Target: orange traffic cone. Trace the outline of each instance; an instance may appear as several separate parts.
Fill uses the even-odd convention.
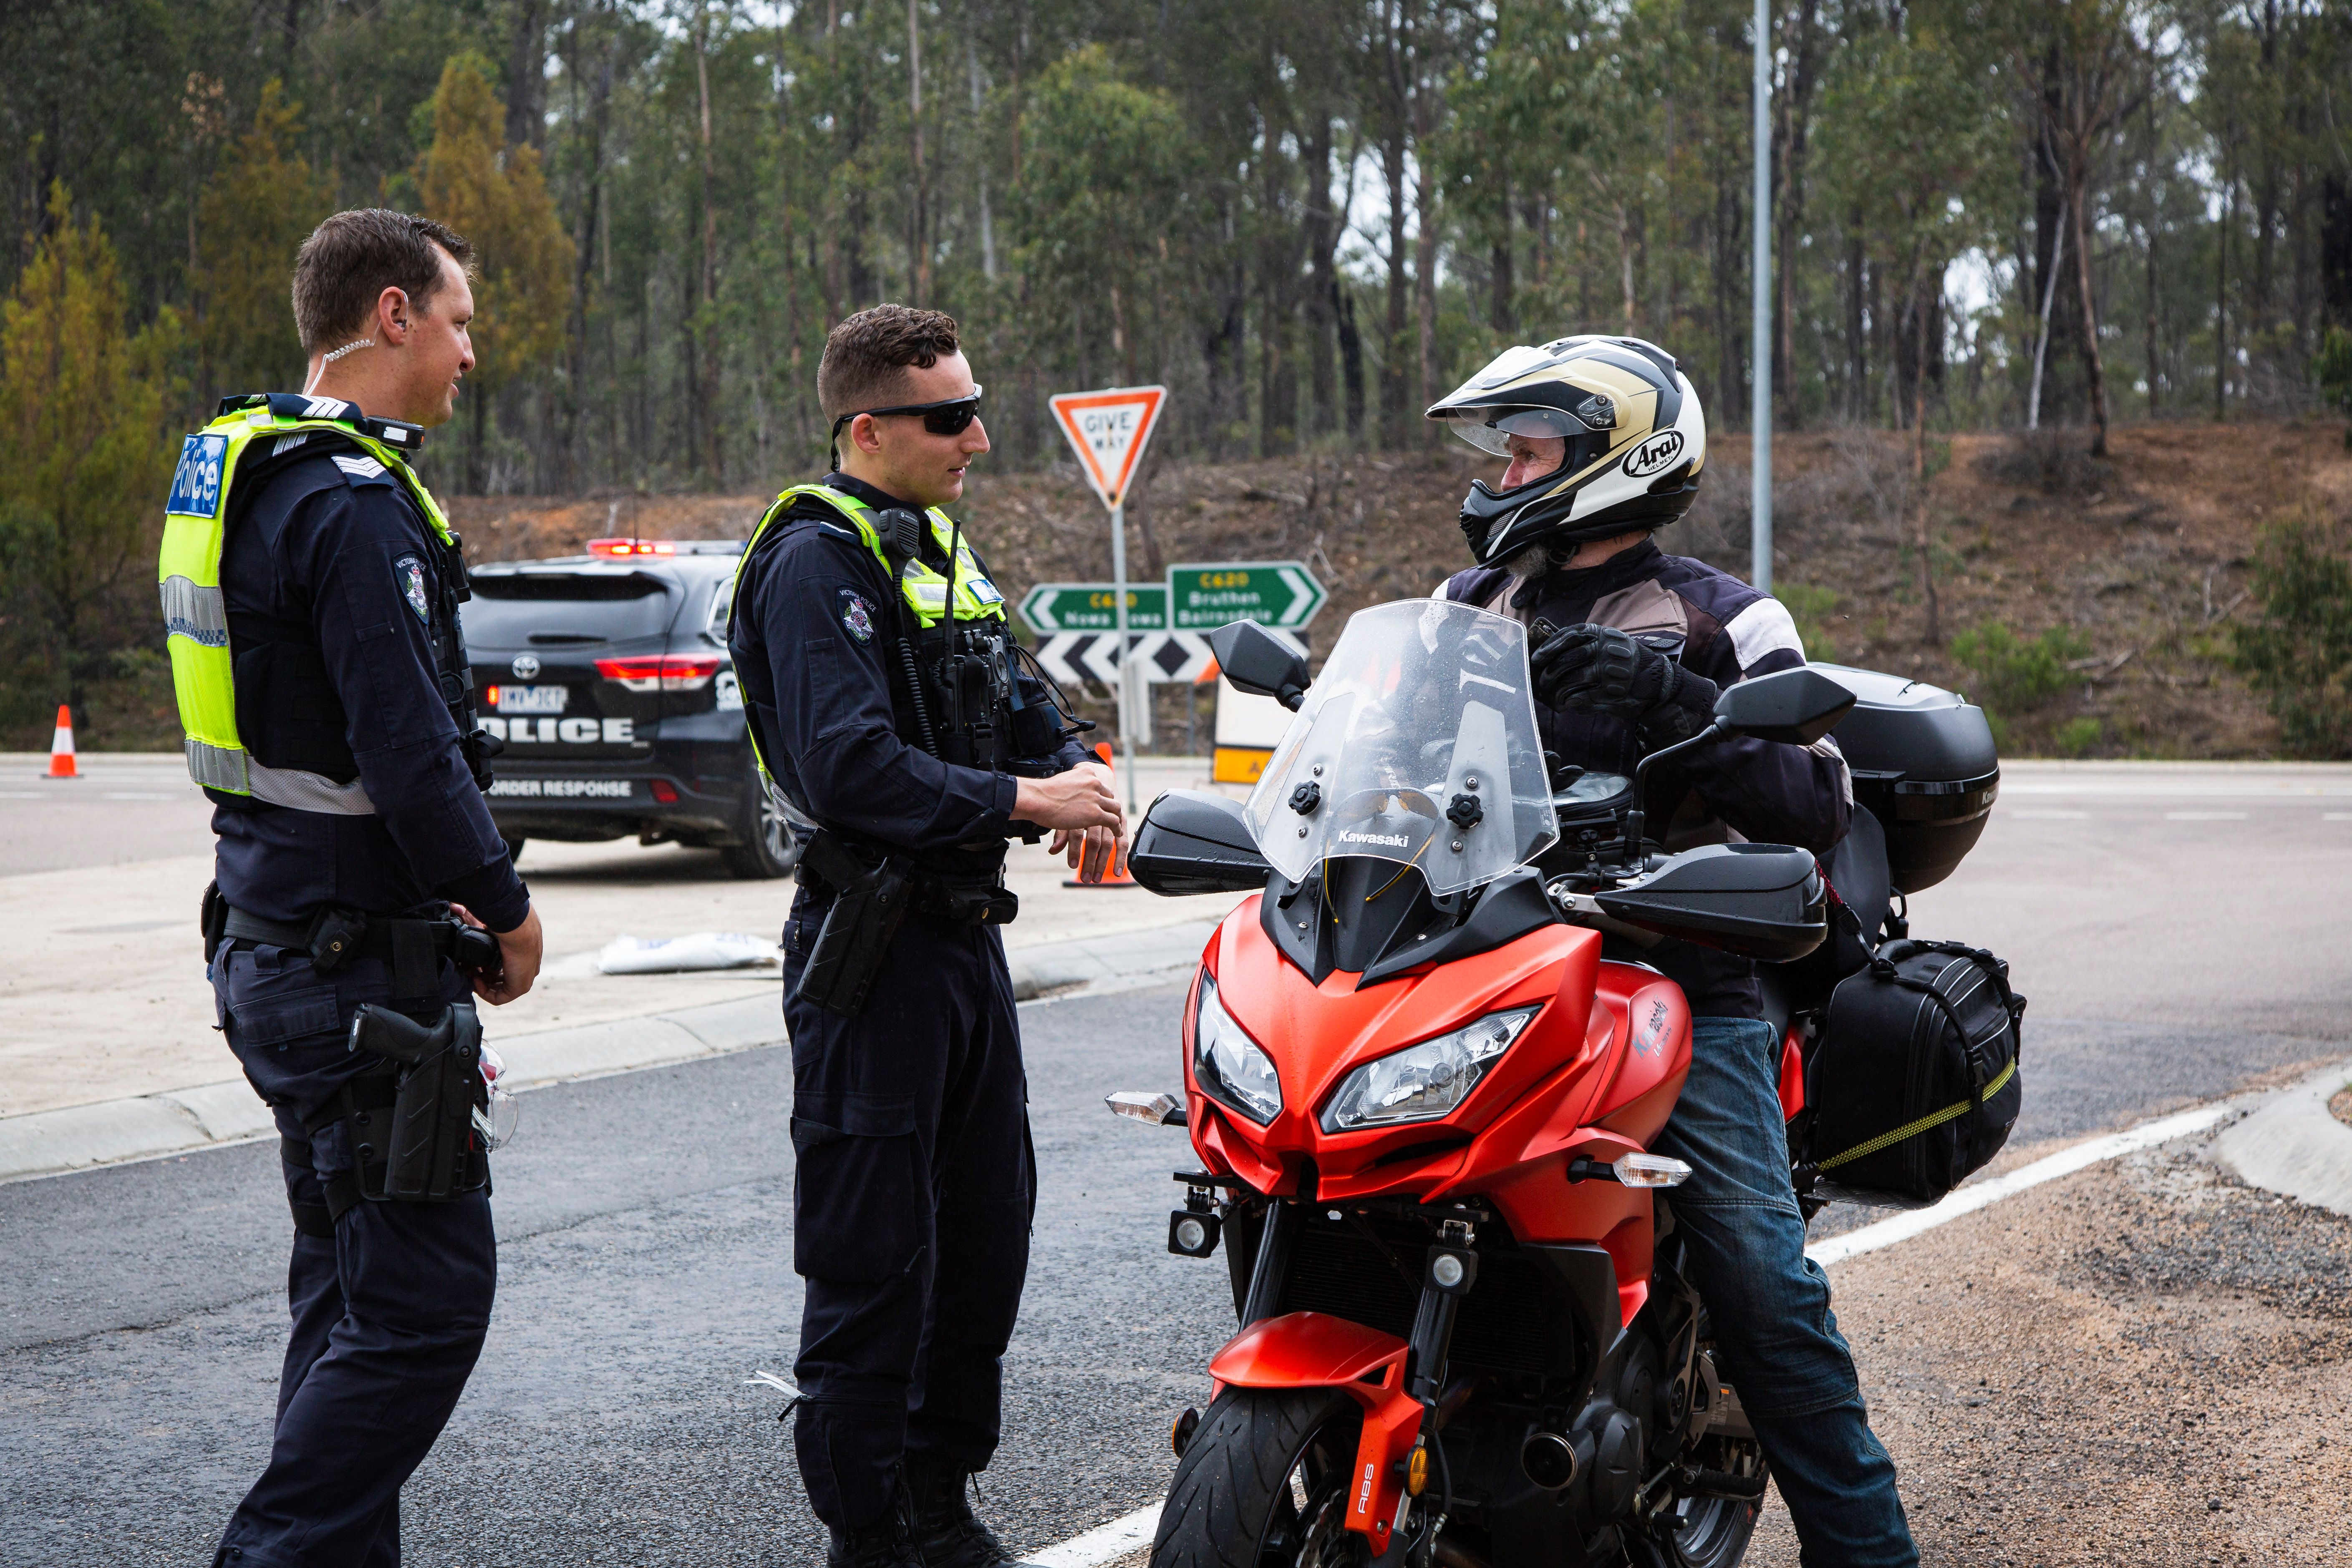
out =
[[[75,778],[79,776],[78,773],[69,707],[61,703],[58,712],[47,776],[53,778]]]
[[[1064,879],[1064,887],[1097,889],[1137,886],[1128,870],[1125,843],[1115,846],[1112,865],[1104,877],[1097,882],[1087,882],[1075,877]],[[1099,742],[1093,749],[1106,768],[1115,771],[1112,748],[1108,742]]]

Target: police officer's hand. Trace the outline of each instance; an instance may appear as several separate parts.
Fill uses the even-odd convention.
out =
[[[1109,873],[1118,853],[1120,838],[1112,829],[1097,827],[1083,831],[1068,830],[1056,831],[1049,846],[1049,853],[1063,855],[1082,883],[1097,884]]]
[[[1016,799],[1010,816],[1066,835],[1101,828],[1123,837],[1124,820],[1108,769],[1097,763],[1087,763],[1046,779],[1017,779]]]
[[[492,932],[499,942],[502,962],[498,973],[475,973],[469,976],[476,995],[493,1005],[499,1005],[521,996],[532,987],[543,959],[543,932],[535,907],[530,907],[521,923],[508,932]],[[452,903],[451,912],[472,927],[486,929],[483,922],[464,907]]]

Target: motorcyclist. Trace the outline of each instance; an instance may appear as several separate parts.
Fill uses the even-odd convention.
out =
[[[1433,596],[1476,605],[1531,626],[1530,668],[1544,748],[1588,769],[1631,774],[1642,756],[1698,732],[1723,686],[1805,663],[1794,622],[1778,600],[1702,562],[1663,552],[1650,536],[1688,510],[1706,464],[1706,427],[1698,396],[1670,354],[1640,339],[1583,335],[1509,349],[1426,415],[1508,463],[1498,486],[1474,480],[1459,518],[1477,565],[1451,577]],[[1917,1563],[1888,1454],[1870,1430],[1851,1354],[1834,1322],[1826,1275],[1808,1259],[1778,1097],[1780,1040],[1765,1018],[1753,963],[1718,951],[1670,942],[1639,955],[1682,985],[1693,1011],[1692,1066],[1675,1114],[1654,1148],[1694,1167],[1672,1200],[1693,1282],[1708,1306],[1720,1364],[1749,1416],[1811,1565],[1899,1565]],[[1653,768],[1643,806],[1669,850],[1734,839],[1795,844],[1824,855],[1845,835],[1853,807],[1850,775],[1833,740],[1803,746],[1737,737]]]

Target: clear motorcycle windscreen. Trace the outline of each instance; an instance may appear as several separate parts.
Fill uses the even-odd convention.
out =
[[[1419,869],[1436,895],[1481,885],[1532,859],[1558,837],[1528,681],[1527,634],[1520,623],[1468,605],[1440,600],[1408,600],[1366,609],[1352,616],[1244,806],[1244,816],[1265,858],[1293,882],[1302,880],[1326,858],[1353,856],[1391,860]]]

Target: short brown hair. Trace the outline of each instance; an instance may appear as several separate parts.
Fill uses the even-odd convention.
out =
[[[931,368],[942,357],[959,353],[958,322],[944,312],[882,303],[845,318],[829,334],[818,371],[818,397],[824,414],[829,420],[903,401],[907,368]]]
[[[292,281],[292,303],[302,348],[309,354],[337,347],[364,329],[384,288],[398,287],[420,310],[426,308],[442,282],[441,252],[446,252],[470,276],[474,250],[469,242],[448,227],[420,216],[381,208],[347,210],[325,218],[304,242],[298,254]]]

